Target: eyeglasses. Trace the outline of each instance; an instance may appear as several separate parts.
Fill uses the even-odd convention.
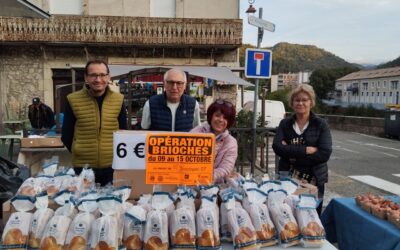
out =
[[[172,86],[176,84],[176,85],[178,88],[182,88],[184,86],[185,82],[181,81],[167,80],[166,79],[166,83],[171,86]]]
[[[233,104],[231,102],[220,99],[219,99],[215,101],[217,102],[216,103],[221,105],[225,105],[230,108],[231,107],[233,107]]]
[[[90,78],[95,79],[98,77],[101,77],[99,78],[103,79],[109,75],[107,72],[107,74],[103,73],[98,74],[94,73],[93,73],[86,75]]]
[[[296,103],[305,103],[311,100],[309,99],[294,99],[293,101]]]

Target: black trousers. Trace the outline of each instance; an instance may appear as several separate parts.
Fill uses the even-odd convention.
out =
[[[318,191],[318,197],[320,200],[321,201],[319,205],[316,209],[317,212],[319,216],[321,216],[323,204],[323,200],[325,187],[325,184],[321,184],[323,185],[317,185]]]
[[[94,172],[95,176],[95,183],[99,183],[102,186],[104,186],[108,184],[108,183],[112,184],[113,180],[113,174],[114,170],[110,167],[106,167],[108,168],[92,168]],[[78,175],[82,172],[83,168],[81,167],[75,167],[74,170],[77,175]]]

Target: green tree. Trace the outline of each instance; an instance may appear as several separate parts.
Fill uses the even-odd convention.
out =
[[[352,67],[343,67],[345,68],[323,69],[318,69],[313,72],[310,77],[310,85],[313,86],[315,92],[318,100],[324,99],[328,99],[328,94],[334,91],[335,89],[335,81],[340,78],[346,75],[359,70],[358,68]]]
[[[284,104],[286,112],[287,111],[290,109],[288,103],[288,95],[291,89],[287,88],[286,89],[278,90],[267,94],[267,98],[266,99],[270,100],[274,100],[283,102]]]

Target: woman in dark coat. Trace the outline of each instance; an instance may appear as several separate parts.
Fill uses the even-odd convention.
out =
[[[274,138],[273,147],[275,153],[280,157],[279,164],[279,171],[289,171],[294,178],[305,180],[310,183],[316,185],[318,189],[318,197],[321,202],[316,210],[321,214],[325,184],[328,180],[328,170],[327,161],[329,160],[332,150],[332,140],[330,131],[326,122],[311,112],[311,108],[315,106],[315,93],[312,87],[307,84],[302,84],[292,90],[289,96],[289,104],[294,111],[293,115],[281,121]]]

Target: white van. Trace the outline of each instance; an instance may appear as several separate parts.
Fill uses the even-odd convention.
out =
[[[265,117],[266,127],[270,129],[275,130],[277,126],[278,127],[280,122],[285,116],[285,109],[284,105],[281,101],[269,100],[265,100]],[[243,110],[248,111],[253,111],[253,101],[249,101],[244,104],[243,109]],[[257,107],[257,112],[258,118],[261,114],[261,112],[262,100],[258,100]]]

